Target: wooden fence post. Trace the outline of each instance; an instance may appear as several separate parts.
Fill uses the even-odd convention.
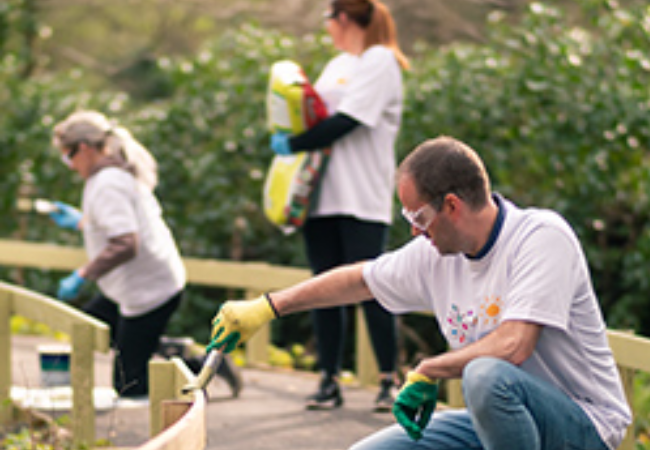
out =
[[[149,377],[150,423],[150,436],[153,438],[170,426],[186,412],[191,406],[191,399],[195,392],[183,394],[182,390],[195,376],[185,365],[180,358],[175,357],[170,360],[150,360],[148,365]]]
[[[149,387],[150,409],[150,436],[154,437],[164,429],[162,413],[162,402],[167,399],[171,399],[176,398],[176,386],[173,363],[169,361],[163,361],[153,360],[149,362]]]
[[[72,334],[71,378],[73,401],[72,419],[73,439],[76,445],[83,446],[93,446],[95,439],[95,413],[93,393],[94,389],[94,330],[90,324],[74,324]]]
[[[10,391],[12,382],[11,375],[11,332],[10,328],[11,310],[11,297],[9,293],[0,291],[0,424],[8,423],[12,418],[13,412],[10,396]]]
[[[366,321],[362,305],[355,306],[356,324],[356,344],[355,353],[357,378],[362,386],[376,385],[378,382],[378,367]]]
[[[266,324],[258,330],[246,344],[245,350],[246,354],[247,364],[253,366],[268,365],[269,361],[269,351],[268,349],[271,342],[271,328],[270,324]],[[253,299],[262,294],[258,291],[248,290],[246,293],[246,299]]]
[[[634,396],[634,380],[636,371],[633,369],[617,366],[620,374],[626,397],[632,413],[632,424],[629,426],[625,436],[618,450],[635,450],[635,445],[634,427],[635,415],[633,400]]]
[[[461,408],[465,407],[464,400],[462,392],[462,383],[460,378],[456,379],[450,379],[446,380],[447,398],[447,404],[451,407],[457,408]]]

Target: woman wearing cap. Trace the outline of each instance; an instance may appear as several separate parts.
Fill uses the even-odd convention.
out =
[[[60,202],[54,202],[59,209],[50,215],[59,226],[82,231],[89,262],[59,282],[58,297],[66,301],[76,298],[85,282],[95,281],[101,292],[82,308],[88,313],[110,325],[112,344],[116,351],[113,370],[113,385],[121,397],[141,397],[148,393],[147,365],[150,358],[158,348],[160,340],[169,320],[181,301],[186,280],[185,269],[172,235],[162,217],[162,210],[153,192],[157,182],[157,165],[150,153],[124,128],[115,126],[101,113],[94,111],[81,111],[74,113],[55,126],[53,140],[65,164],[78,173],[85,181],[82,200],[82,212],[71,206]],[[229,363],[223,363],[221,372],[236,396],[241,386],[241,381]]]
[[[376,257],[383,251],[389,226],[392,221],[392,203],[394,195],[395,143],[401,120],[403,96],[402,69],[408,69],[408,62],[398,45],[394,21],[387,7],[380,0],[333,0],[326,14],[326,27],[340,53],[327,64],[314,87],[327,105],[330,117],[304,133],[293,137],[280,133],[273,134],[270,145],[278,155],[332,147],[332,154],[322,181],[317,203],[312,209],[303,230],[308,257],[313,271],[318,274],[336,266]],[[340,369],[346,323],[345,310],[341,308],[314,310],[314,320],[322,379],[318,391],[308,399],[308,408],[318,408],[342,405],[343,400],[336,380]],[[380,388],[375,405],[377,411],[389,411],[392,404],[391,389],[395,380],[396,350],[395,318],[373,300],[362,304],[381,373]]]

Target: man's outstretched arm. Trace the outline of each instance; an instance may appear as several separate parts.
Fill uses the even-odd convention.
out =
[[[336,268],[316,276],[287,289],[269,294],[280,316],[282,316],[296,312],[325,307],[338,306],[358,303],[373,297],[363,278],[362,272],[364,263],[357,263]]]
[[[241,301],[227,301],[219,310],[212,323],[212,335],[208,350],[219,349],[229,353],[241,342],[245,342],[262,326],[275,318],[293,313],[317,308],[352,304],[373,298],[363,278],[363,262],[352,265],[340,267],[324,273],[284,290],[266,294],[253,300]]]

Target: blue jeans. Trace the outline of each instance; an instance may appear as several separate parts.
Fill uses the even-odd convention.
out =
[[[467,409],[435,412],[421,439],[417,441],[411,440],[399,424],[392,425],[364,439],[353,446],[351,450],[551,450],[608,450],[590,419],[579,406],[557,388],[525,372],[516,366],[499,359],[485,357],[476,359],[467,365],[463,373],[463,392]]]

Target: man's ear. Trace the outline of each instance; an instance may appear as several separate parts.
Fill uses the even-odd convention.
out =
[[[460,212],[461,213],[465,206],[464,202],[457,195],[453,193],[447,193],[443,199],[442,210],[447,213],[451,217],[456,218]]]

